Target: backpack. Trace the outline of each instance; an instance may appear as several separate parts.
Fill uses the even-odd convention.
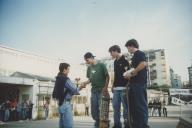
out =
[[[54,87],[52,94],[52,98],[57,99],[55,100],[59,100],[59,104],[62,104],[65,97],[67,93],[67,88],[64,87],[65,84],[67,79],[69,79],[67,77],[59,76],[57,76]]]

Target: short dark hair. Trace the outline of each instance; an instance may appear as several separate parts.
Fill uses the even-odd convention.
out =
[[[118,51],[116,52],[121,53],[121,50],[119,46],[118,45],[114,45],[109,48],[109,52],[113,52]]]
[[[65,68],[66,69],[71,66],[67,63],[60,63],[59,67],[59,71],[58,75],[62,74]]]
[[[125,47],[129,47],[128,46],[132,47],[139,48],[139,44],[138,44],[137,40],[133,39],[129,40],[128,40],[125,45]]]

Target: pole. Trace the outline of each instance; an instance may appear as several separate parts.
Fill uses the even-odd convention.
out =
[[[151,77],[150,79],[151,75],[150,77],[150,71],[149,58],[149,50],[147,53],[148,57],[147,61],[148,63],[148,76],[149,86],[151,86]]]
[[[180,118],[182,115],[181,106],[181,102],[180,104]],[[179,95],[179,100],[181,101],[180,96],[180,92]]]

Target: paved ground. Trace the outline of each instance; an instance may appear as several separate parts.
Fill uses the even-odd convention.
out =
[[[0,128],[58,128],[58,119],[54,119],[50,120],[46,120],[34,121],[10,122],[6,124],[2,125],[0,125]],[[165,118],[153,117],[149,119],[149,124],[151,128],[176,128],[177,122],[178,124],[178,119],[176,118]],[[92,121],[91,117],[74,117],[74,128],[93,128],[93,119]],[[113,124],[113,120],[111,123],[111,127]]]
[[[151,128],[176,128],[176,126],[178,122],[178,118],[175,118],[180,116],[182,116],[181,115],[185,117],[192,117],[192,111],[191,107],[182,106],[180,109],[180,106],[167,106],[168,114],[169,117],[168,118],[158,117],[150,117],[149,120],[149,124]],[[0,128],[58,128],[58,119],[51,119],[53,120],[48,120],[30,121],[10,122],[7,123],[2,125],[0,121]],[[91,117],[74,117],[74,128],[92,128],[94,123]],[[111,122],[110,126],[113,126],[113,121],[112,117],[113,115],[111,112],[110,115]],[[181,110],[182,112],[179,111]]]

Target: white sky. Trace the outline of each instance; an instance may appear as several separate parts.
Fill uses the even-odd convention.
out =
[[[146,1],[138,0],[81,0],[83,1],[75,0],[43,0],[39,1],[33,0],[0,0],[0,41],[4,45],[25,51],[56,58],[64,58],[67,62],[76,64],[83,62],[83,55],[88,51],[92,52],[99,58],[109,56],[108,49],[111,45],[116,44],[121,46],[123,52],[128,52],[124,46],[125,42],[134,37],[140,44],[140,49],[165,49],[168,63],[174,70],[178,74],[182,76],[182,80],[188,80],[188,74],[187,67],[191,65],[192,53],[191,54],[192,38],[192,0],[144,0]]]

